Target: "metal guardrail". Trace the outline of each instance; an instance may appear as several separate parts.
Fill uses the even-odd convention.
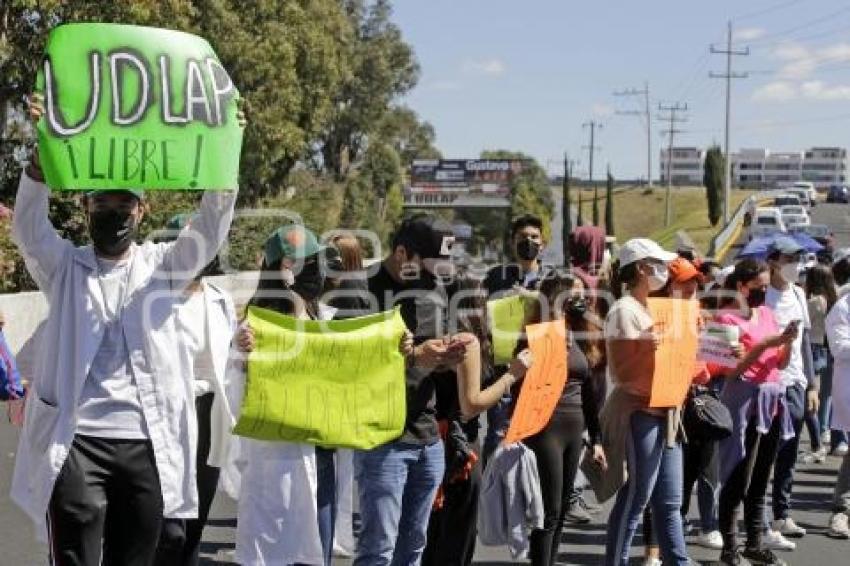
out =
[[[707,255],[717,259],[722,259],[722,257],[735,242],[739,236],[742,227],[745,214],[753,205],[772,199],[779,195],[786,194],[786,190],[773,190],[771,191],[761,191],[754,194],[747,198],[739,205],[727,224],[717,233],[710,243]]]

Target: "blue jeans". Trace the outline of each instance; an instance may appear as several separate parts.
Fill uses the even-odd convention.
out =
[[[832,357],[827,351],[827,363],[825,368],[819,373],[820,377],[820,398],[819,421],[821,433],[831,429],[831,410],[833,371],[833,366],[834,362]],[[848,439],[845,431],[835,430],[831,430],[831,441],[830,451],[835,449],[838,444],[842,442],[846,443]]]
[[[628,479],[618,492],[608,523],[605,565],[610,566],[627,565],[631,543],[646,504],[651,504],[653,517],[653,530],[657,536],[664,564],[686,565],[688,559],[680,512],[682,500],[683,476],[681,447],[678,443],[672,448],[666,447],[665,434],[666,418],[654,416],[637,410],[632,415],[630,421],[630,435],[627,439],[626,456]]]
[[[787,519],[790,513],[791,499],[793,484],[793,477],[796,464],[801,433],[804,422],[806,407],[806,392],[805,387],[799,384],[786,387],[786,399],[794,430],[795,436],[781,443],[777,454],[774,468],[772,502],[774,519]]]
[[[356,451],[354,461],[362,524],[354,566],[417,566],[420,562],[426,544],[428,523],[437,490],[443,478],[445,463],[444,447],[441,441],[425,446],[409,444],[396,441],[368,451]]]

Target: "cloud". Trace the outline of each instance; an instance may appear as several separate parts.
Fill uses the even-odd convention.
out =
[[[850,85],[831,85],[819,80],[813,80],[794,83],[787,81],[777,81],[766,84],[756,90],[752,96],[752,101],[786,102],[798,99],[817,101],[850,101]]]
[[[821,81],[805,81],[801,86],[801,90],[804,97],[812,100],[831,101],[839,100],[850,101],[850,85],[838,85],[830,86]]]
[[[767,101],[784,102],[792,100],[798,97],[799,93],[798,89],[795,85],[788,82],[780,81],[776,81],[764,85],[756,90],[752,96],[752,100],[757,101]]]
[[[850,43],[839,43],[814,49],[810,49],[793,42],[788,42],[777,47],[773,52],[773,56],[786,62],[778,71],[778,76],[785,79],[804,79],[809,77],[820,67],[826,64],[832,64],[850,61]]]
[[[737,41],[752,41],[761,37],[765,34],[765,30],[763,28],[753,27],[743,28],[734,31],[734,39]]]
[[[602,103],[594,103],[591,110],[594,116],[598,116],[603,117],[612,115],[614,113],[614,109],[612,106]]]
[[[486,58],[477,60],[467,59],[463,65],[463,70],[467,73],[477,75],[493,76],[494,77],[500,76],[504,74],[506,70],[504,62],[497,58]]]

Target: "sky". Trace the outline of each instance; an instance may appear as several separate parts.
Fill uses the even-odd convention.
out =
[[[724,145],[725,80],[709,78],[709,72],[725,73],[726,56],[709,53],[709,46],[726,49],[727,21],[733,20],[733,50],[750,49],[750,55],[733,57],[733,72],[748,72],[750,77],[732,81],[731,149],[765,147],[773,151],[797,151],[813,146],[850,146],[850,1],[826,0],[516,0],[395,0],[393,18],[414,50],[421,66],[420,83],[402,100],[436,128],[438,147],[446,158],[474,158],[484,149],[511,149],[531,154],[552,174],[561,170],[565,152],[578,161],[576,171],[587,178],[589,131],[581,125],[590,120],[600,121],[594,165],[594,179],[601,179],[608,164],[616,178],[634,178],[646,176],[646,126],[642,116],[618,115],[617,111],[644,110],[643,97],[616,97],[612,93],[649,84],[652,119],[652,177],[658,179],[658,152],[667,142],[657,105],[687,104],[687,122],[678,125],[675,146]]]

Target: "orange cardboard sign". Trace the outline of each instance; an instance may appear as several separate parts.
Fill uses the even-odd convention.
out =
[[[547,425],[553,413],[567,381],[567,352],[565,334],[565,326],[562,320],[526,326],[526,331],[532,356],[532,363],[525,376],[509,428],[504,441],[507,444],[514,443],[537,433]]]
[[[694,369],[698,348],[698,334],[699,305],[697,301],[680,299],[660,298],[649,298],[648,307],[654,322],[653,331],[660,340],[659,346],[656,350],[650,400],[650,407],[659,408],[681,406],[685,399],[694,374]]]

